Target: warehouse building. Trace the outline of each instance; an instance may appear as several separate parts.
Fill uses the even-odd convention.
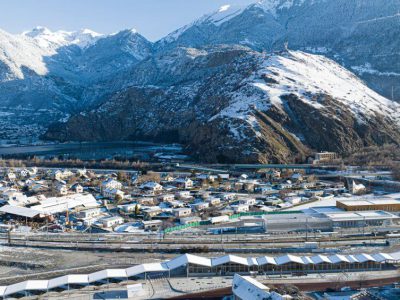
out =
[[[388,212],[382,211],[368,211],[350,212],[344,211],[346,212],[334,212],[324,214],[331,220],[333,228],[334,227],[349,228],[353,227],[370,226],[388,226],[394,223],[399,221],[400,218],[398,216]]]
[[[382,199],[360,200],[341,200],[336,202],[336,207],[348,211],[363,211],[378,210],[394,212],[400,212],[400,199],[388,198],[384,198]]]
[[[400,217],[392,213],[384,211],[344,211],[335,207],[314,207],[303,211],[302,213],[291,213],[275,215],[267,215],[263,216],[264,226],[265,232],[269,233],[284,232],[297,232],[332,231],[337,227],[346,228],[356,228],[366,226],[375,226],[390,225],[400,221]]]

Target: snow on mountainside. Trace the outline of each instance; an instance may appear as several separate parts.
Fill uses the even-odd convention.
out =
[[[266,0],[245,6],[225,6],[218,10],[202,17],[172,33],[158,42],[156,46],[162,51],[180,46],[185,47],[201,47],[220,44],[244,45],[256,50],[282,50],[286,41],[291,49],[322,53],[356,72],[370,87],[387,97],[391,97],[393,87],[394,99],[400,101],[400,87],[398,83],[400,64],[400,42],[398,38],[400,34],[400,2],[396,0]],[[370,67],[366,72],[363,66],[368,63]]]
[[[97,108],[70,118],[68,122],[52,127],[46,138],[65,140],[89,140],[142,139],[167,140],[186,144],[201,160],[227,162],[280,162],[291,161],[298,155],[306,155],[311,149],[337,151],[342,153],[351,151],[366,145],[373,145],[400,141],[400,105],[388,100],[369,89],[354,75],[333,61],[322,56],[293,51],[270,54],[236,46],[222,46],[201,49],[183,48],[159,54],[138,64],[131,74],[132,78],[138,78],[137,82],[127,89],[116,94]]]
[[[48,71],[45,63],[42,57],[55,54],[54,49],[46,49],[38,46],[33,39],[16,35],[12,35],[4,31],[0,30],[0,64],[4,66],[5,72],[4,71],[0,73],[0,80],[2,81],[11,80],[17,78],[25,78],[22,69],[24,66],[40,75],[45,75]]]
[[[67,116],[78,112],[97,101],[101,101],[106,95],[122,89],[125,81],[114,80],[119,75],[150,55],[152,51],[152,44],[134,30],[124,30],[117,33],[105,36],[86,29],[74,32],[60,31],[53,32],[43,27],[37,27],[30,31],[14,35],[0,30],[0,113],[10,116],[0,122],[0,131],[7,132],[2,138],[24,138],[27,132],[38,132],[37,128],[43,128],[54,122]],[[30,115],[35,114],[35,118],[26,119],[26,109],[31,110]],[[32,128],[20,133],[18,129],[25,125]]]
[[[389,98],[400,99],[399,79],[400,61],[400,13],[400,1],[394,0],[262,0],[247,6],[225,6],[181,28],[155,43],[151,43],[134,30],[128,29],[109,35],[101,35],[86,29],[76,32],[54,31],[41,26],[16,36],[0,30],[0,114],[11,117],[0,119],[0,133],[4,128],[15,137],[17,129],[26,125],[24,132],[40,132],[32,127],[39,123],[41,131],[57,120],[47,131],[46,138],[60,140],[124,140],[145,139],[184,143],[193,154],[204,160],[215,161],[282,162],[306,155],[311,150],[329,150],[346,153],[367,145],[400,144],[399,105],[381,96],[376,91]],[[345,69],[356,71],[362,80]],[[286,51],[286,41],[292,50]]]
[[[61,30],[53,32],[48,29],[44,27],[38,26],[30,31],[26,31],[21,34],[24,36],[29,37],[35,40],[38,45],[43,48],[57,48],[62,46],[75,45],[84,48],[89,46],[93,44],[100,38],[104,36],[104,35],[95,32],[88,29],[84,29],[77,31],[70,32]]]
[[[74,45],[84,48],[94,44],[102,35],[96,33],[89,30],[83,30],[75,32],[70,32],[62,31],[52,32],[48,29],[43,27],[37,27],[30,31],[27,31],[20,35],[13,35],[1,30],[0,31],[0,64],[3,64],[8,71],[4,73],[0,73],[0,80],[24,79],[24,68],[34,72],[39,75],[44,75],[48,74],[49,70],[45,60],[49,57],[55,56],[58,52],[58,48]]]
[[[205,15],[191,23],[173,32],[160,40],[160,44],[170,43],[177,40],[181,34],[182,34],[187,30],[193,27],[200,26],[203,24],[211,24],[217,26],[219,26],[229,21],[234,18],[239,16],[247,10],[257,8],[255,9],[260,9],[275,16],[278,10],[284,9],[288,9],[294,6],[300,6],[307,0],[262,0],[250,5],[231,5],[229,4],[221,6],[219,9],[209,14]]]
[[[299,51],[289,51],[287,55],[281,56],[269,56],[262,65],[260,69],[241,84],[249,85],[261,90],[263,94],[262,98],[247,97],[239,91],[232,96],[233,102],[212,119],[219,117],[236,117],[243,118],[251,107],[255,106],[259,109],[266,110],[272,105],[284,111],[284,105],[282,99],[284,95],[294,95],[300,100],[317,109],[324,107],[323,102],[317,101],[313,96],[319,94],[328,95],[339,102],[343,107],[347,107],[360,123],[364,123],[376,115],[381,115],[397,124],[400,129],[400,104],[388,100],[370,89],[355,75],[326,57],[304,53]],[[266,103],[264,98],[269,99]]]

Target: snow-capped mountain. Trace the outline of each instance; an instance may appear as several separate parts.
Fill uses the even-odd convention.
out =
[[[53,31],[41,26],[15,36],[0,30],[0,115],[5,116],[0,121],[0,138],[6,138],[9,133],[15,139],[31,133],[37,136],[47,130],[45,138],[60,140],[103,140],[130,139],[182,142],[199,158],[210,161],[292,161],[296,157],[301,157],[313,150],[331,150],[345,153],[367,145],[380,145],[384,143],[400,143],[399,106],[392,98],[399,100],[400,56],[400,2],[396,0],[265,0],[241,7],[227,5],[188,24],[155,43],[151,43],[133,29],[124,30],[110,35],[102,35],[86,29],[77,32]]]
[[[87,29],[74,32],[60,31],[51,31],[44,27],[37,27],[32,30],[19,34],[14,35],[0,30],[0,110],[8,114],[23,115],[23,122],[29,123],[29,127],[37,125],[25,118],[25,109],[34,111],[40,126],[48,124],[83,109],[102,98],[105,94],[115,92],[123,87],[119,82],[111,80],[118,74],[122,74],[124,70],[129,69],[152,53],[152,44],[134,30],[126,30],[110,35],[102,35]],[[11,120],[12,124],[19,123]]]
[[[38,26],[31,30],[23,32],[22,35],[28,37],[32,38],[40,47],[45,48],[58,48],[63,46],[76,45],[83,48],[87,47],[93,44],[100,38],[104,36],[104,35],[95,32],[88,29],[84,29],[77,31],[70,32],[61,30],[54,32],[50,31],[47,27]]]
[[[400,34],[400,2],[396,0],[381,1],[377,0],[264,0],[247,6],[224,6],[215,12],[204,16],[190,24],[181,28],[162,39],[157,43],[157,47],[163,49],[170,49],[178,46],[189,47],[202,47],[207,45],[224,44],[236,44],[245,45],[253,49],[270,51],[283,49],[286,41],[290,48],[310,52],[323,54],[346,66],[366,81],[370,87],[387,97],[391,98],[393,93],[394,99],[400,100],[400,42],[398,38]]]
[[[344,152],[353,150],[365,145],[373,145],[388,142],[400,143],[400,105],[381,96],[364,85],[356,76],[328,58],[297,51],[284,51],[278,54],[268,54],[236,46],[229,46],[198,49],[190,48],[178,49],[155,56],[138,64],[132,74],[133,78],[140,78],[135,85],[117,94],[94,110],[70,118],[68,122],[55,126],[47,133],[47,137],[65,140],[101,140],[142,138],[183,142],[203,160],[232,162],[281,161],[291,161],[297,156],[306,155],[312,149]],[[143,78],[143,70],[148,70]]]

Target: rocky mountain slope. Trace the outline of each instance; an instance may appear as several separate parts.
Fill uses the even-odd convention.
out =
[[[58,31],[53,32],[43,27],[38,27],[18,35],[13,35],[0,30],[0,116],[0,140],[13,143],[26,140],[34,140],[46,131],[47,126],[55,121],[62,120],[73,114],[78,113],[89,106],[104,100],[113,93],[123,88],[123,81],[112,80],[119,76],[152,53],[152,44],[134,30],[125,30],[108,36],[102,35],[86,29],[75,32]]]
[[[201,160],[225,162],[279,162],[292,161],[307,154],[311,149],[347,152],[363,146],[387,143],[400,143],[400,105],[381,96],[364,85],[356,76],[333,61],[322,56],[293,51],[269,54],[238,46],[222,46],[201,49],[189,48],[178,48],[143,61],[132,70],[131,77],[137,79],[132,86],[118,93],[95,109],[71,118],[67,123],[55,125],[47,134],[47,138],[70,140],[148,139],[181,142],[187,145]]]
[[[0,140],[8,139],[14,142],[23,137],[38,136],[46,132],[45,138],[55,140],[117,140],[146,139],[182,142],[201,160],[226,162],[235,161],[291,161],[304,156],[312,150],[328,150],[348,152],[367,145],[399,144],[399,104],[388,99],[399,100],[400,56],[400,2],[395,0],[263,0],[245,7],[223,6],[218,11],[204,16],[155,43],[150,42],[134,30],[125,30],[109,35],[102,35],[86,29],[77,32],[55,31],[40,27],[16,36],[0,30]]]
[[[170,49],[178,46],[191,47],[201,47],[206,45],[225,44],[241,44],[256,50],[279,50],[284,48],[284,43],[288,42],[290,48],[310,52],[322,54],[331,58],[350,69],[366,81],[371,88],[385,96],[400,101],[400,40],[400,1],[396,0],[381,1],[377,0],[263,0],[248,6],[240,7],[226,5],[215,12],[205,16],[182,28],[172,33],[157,43],[159,49]]]
[[[125,30],[109,36],[103,36],[87,29],[76,32],[67,32],[63,31],[51,32],[48,28],[39,27],[19,35],[12,35],[0,30],[0,108],[5,109],[22,107],[31,109],[37,112],[57,112],[60,117],[78,112],[99,99],[104,95],[123,88],[116,83],[112,86],[106,87],[101,83],[113,77],[116,73],[120,74],[151,54],[152,44],[134,30]]]

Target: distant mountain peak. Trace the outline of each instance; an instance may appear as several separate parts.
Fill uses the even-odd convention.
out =
[[[53,33],[46,27],[42,26],[37,26],[32,29],[28,31],[24,31],[22,34],[22,35],[27,36],[33,38],[34,38],[41,35],[45,34],[49,34]]]
[[[219,8],[218,12],[223,12],[227,10],[232,6],[228,4],[229,5],[224,5]]]
[[[93,31],[89,29],[82,29],[75,31],[62,31],[64,30],[52,31],[45,27],[41,26],[37,26],[31,30],[23,32],[22,35],[23,36],[34,39],[36,43],[40,46],[44,48],[57,48],[62,46],[75,45],[84,48],[96,42],[100,38],[104,36],[104,35]]]

